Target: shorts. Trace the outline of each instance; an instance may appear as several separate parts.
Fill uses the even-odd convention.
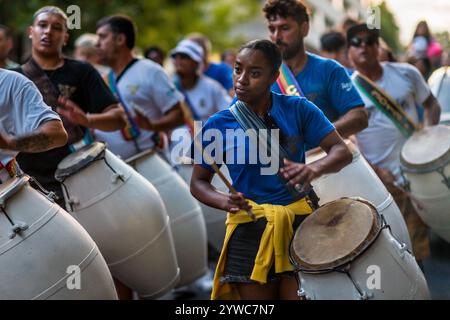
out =
[[[266,226],[267,222],[266,218],[261,218],[254,222],[244,223],[237,226],[228,242],[226,261],[224,272],[220,279],[221,283],[230,283],[234,282],[245,283],[258,283],[250,279],[253,269],[255,260],[259,247],[261,238]],[[269,271],[267,278],[268,282],[278,280],[281,275],[289,275],[294,276],[295,272],[285,272],[281,274],[275,273],[274,266],[273,264]],[[308,215],[296,215],[293,225],[294,233],[303,221]]]

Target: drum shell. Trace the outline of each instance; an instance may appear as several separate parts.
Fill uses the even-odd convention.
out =
[[[63,300],[72,299],[117,299],[114,283],[105,261],[91,237],[68,213],[27,184],[6,201],[5,210],[13,222],[25,222],[29,227],[10,240],[7,236],[11,229],[11,225],[4,214],[0,214],[0,299],[59,299]],[[80,266],[80,289],[69,289],[67,283],[73,274],[68,271],[68,266]]]
[[[201,203],[200,204],[206,225],[208,242],[217,252],[221,252],[226,231],[226,225],[225,223],[227,215],[225,212]],[[181,164],[177,166],[178,172],[188,185],[190,185],[193,169],[193,165],[189,164]],[[226,186],[218,176],[214,175],[212,183],[218,190],[224,193],[228,193],[229,192]],[[221,168],[222,173],[231,181],[228,171],[224,165]]]
[[[336,173],[323,175],[311,183],[320,199],[319,204],[321,205],[342,197],[360,197],[369,201],[376,207],[378,212],[383,215],[387,222],[391,227],[394,235],[399,241],[406,244],[408,248],[412,248],[408,231],[406,224],[400,211],[392,196],[367,162],[353,144],[351,144],[353,155],[353,162]],[[306,156],[306,163],[310,163],[326,156],[324,151],[319,154],[311,155]]]
[[[152,152],[145,152],[141,156],[137,155],[131,160],[126,161],[146,179],[151,182],[158,191],[163,201],[169,216],[178,264],[180,268],[180,280],[177,287],[189,284],[206,274],[208,270],[207,257],[207,239],[205,222],[201,208],[198,202],[191,194],[188,186],[173,168],[156,153]]]
[[[447,186],[443,181],[443,176],[436,171],[419,173],[420,172],[409,172],[405,171],[404,175],[409,182],[411,193],[419,202],[420,206],[413,202],[418,213],[424,222],[440,236],[448,242],[450,242],[450,186]],[[443,172],[446,177],[450,177],[450,164],[443,168]]]
[[[419,300],[430,299],[428,287],[424,276],[414,258],[392,235],[388,229],[383,229],[378,237],[371,246],[351,263],[348,273],[361,291],[361,295],[351,279],[345,273],[334,271],[326,273],[315,274],[299,272],[301,291],[306,295],[307,299],[318,300],[357,300],[362,299],[385,300]],[[372,266],[379,266],[380,288],[369,288],[368,284],[373,284],[371,277],[373,276]]]
[[[163,203],[156,189],[145,179],[124,162],[107,150],[105,150],[105,160],[97,160],[76,174],[65,179],[63,189],[67,208],[70,208],[70,202],[74,200],[70,212],[88,232],[97,243],[114,277],[136,291],[141,297],[152,298],[159,297],[175,287],[179,280],[179,270],[169,220]]]

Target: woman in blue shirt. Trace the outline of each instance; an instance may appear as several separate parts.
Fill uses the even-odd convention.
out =
[[[236,143],[236,138],[230,139],[230,132],[236,132],[243,129],[229,109],[217,113],[208,120],[202,130],[202,143],[204,151],[211,150],[211,145],[216,146],[214,156],[217,163],[227,165],[237,194],[225,194],[216,190],[211,184],[214,171],[206,158],[195,164],[191,181],[191,192],[200,201],[208,205],[228,212],[227,231],[221,256],[216,271],[212,299],[295,299],[298,286],[292,266],[289,262],[288,255],[289,244],[295,230],[312,209],[307,197],[300,198],[296,196],[310,189],[310,182],[324,174],[338,171],[351,162],[351,154],[331,123],[316,106],[304,98],[281,95],[271,92],[271,87],[278,77],[278,70],[281,64],[281,56],[278,48],[268,40],[255,40],[245,45],[239,50],[233,74],[234,87],[238,101],[244,102],[246,107],[263,120],[269,128],[279,129],[280,143],[286,151],[289,160],[284,158],[274,174],[262,174],[269,165],[261,161],[261,150],[259,150],[256,163],[252,161],[251,143]],[[319,144],[327,153],[327,157],[305,166],[305,144]],[[214,142],[207,141],[208,130],[213,130]],[[257,218],[254,222],[245,211],[253,210]],[[225,156],[216,157],[217,153]],[[298,192],[293,194],[292,189]]]

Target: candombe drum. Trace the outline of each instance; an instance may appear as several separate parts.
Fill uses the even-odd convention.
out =
[[[204,275],[208,271],[207,262],[207,240],[205,222],[198,201],[193,198],[187,185],[174,169],[153,150],[148,150],[129,158],[126,162],[130,165],[145,178],[153,184],[158,191],[164,203],[170,218],[171,228],[174,241],[178,264],[180,268],[180,280],[178,286],[183,286],[191,283]]]
[[[361,197],[368,200],[375,205],[379,213],[383,215],[387,222],[391,227],[394,235],[401,242],[406,244],[408,248],[412,248],[408,231],[406,224],[400,211],[392,196],[388,191],[382,182],[361,154],[357,147],[349,140],[344,140],[352,153],[353,157],[352,163],[348,165],[336,173],[323,175],[311,183],[320,199],[319,204],[323,204],[337,199],[341,197]],[[325,157],[326,153],[319,149],[307,153],[306,160],[307,164],[316,161]]]
[[[225,211],[222,211],[204,204],[200,203],[201,208],[204,216],[206,225],[208,242],[216,251],[220,253],[222,248],[226,230],[226,225],[225,223],[227,215]],[[190,185],[193,169],[192,159],[184,157],[179,159],[179,163],[176,168],[181,177],[185,180],[188,185]],[[212,182],[213,186],[218,190],[224,193],[228,194],[229,192],[227,187],[217,175],[214,175]],[[231,180],[228,170],[226,166],[222,166],[220,169],[227,179]]]
[[[314,300],[331,299],[354,300],[364,300],[368,299],[381,300],[391,299],[404,300],[429,299],[429,292],[425,278],[414,258],[404,244],[400,244],[393,236],[383,218],[372,204],[362,199],[343,198],[324,205],[307,217],[296,231],[290,247],[290,257],[300,281],[299,296]]]
[[[0,300],[9,299],[56,299],[60,300],[73,299],[117,299],[114,283],[109,270],[95,243],[85,230],[66,212],[42,193],[31,187],[29,183],[31,178],[26,175],[9,179],[0,186]]]
[[[151,184],[124,162],[107,150],[104,143],[96,142],[69,155],[59,163],[55,176],[57,180],[61,182],[67,209],[73,216],[88,232],[97,243],[114,277],[135,291],[143,298],[156,298],[173,289],[179,280],[179,271],[168,216],[159,194]]]
[[[407,140],[402,149],[400,158],[402,170],[409,186],[411,193],[417,201],[413,201],[417,211],[420,216],[427,225],[440,236],[450,243],[450,126],[439,125],[437,126],[427,127],[415,133]]]

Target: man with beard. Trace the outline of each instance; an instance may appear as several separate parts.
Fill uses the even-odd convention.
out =
[[[284,64],[281,69],[281,76],[272,88],[275,92],[287,94],[304,96],[320,108],[329,120],[333,122],[340,135],[345,138],[362,130],[367,127],[367,114],[362,100],[352,83],[345,69],[333,60],[322,58],[305,50],[304,38],[309,34],[309,16],[307,7],[299,0],[268,0],[263,8],[268,24],[270,38],[279,48],[282,54]],[[282,80],[290,77],[291,82]]]

